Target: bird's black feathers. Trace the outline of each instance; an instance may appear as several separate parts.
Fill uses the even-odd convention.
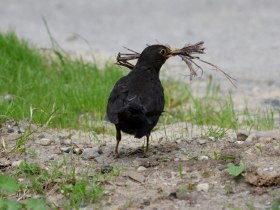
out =
[[[108,100],[107,111],[107,119],[116,125],[117,134],[121,131],[134,135],[136,138],[140,138],[144,136],[149,136],[151,131],[157,123],[164,109],[164,92],[159,77],[159,72],[161,67],[168,57],[163,53],[169,49],[164,46],[158,45],[154,45],[146,48],[141,54],[136,65],[133,69],[127,76],[125,76],[118,80],[113,89]],[[164,49],[165,51],[159,51]],[[117,146],[116,151],[117,153]]]

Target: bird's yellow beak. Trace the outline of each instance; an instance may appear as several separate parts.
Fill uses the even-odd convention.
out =
[[[181,53],[181,49],[179,48],[173,48],[175,49],[171,49],[170,54],[170,56],[174,56],[180,54]]]

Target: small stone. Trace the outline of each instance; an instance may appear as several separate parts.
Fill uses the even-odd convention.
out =
[[[252,142],[258,140],[258,136],[254,133],[251,134],[247,137],[246,142]]]
[[[110,165],[103,165],[101,168],[101,173],[104,174],[109,173],[113,171],[113,167]]]
[[[52,160],[54,160],[55,156],[57,156],[57,154],[52,154],[49,156],[47,156],[43,158],[44,160],[44,162],[48,162]]]
[[[95,162],[104,164],[105,161],[103,156],[99,156],[94,158]]]
[[[134,171],[129,171],[127,174],[128,177],[135,181],[140,182],[138,183],[143,183],[145,181],[145,177],[139,173]]]
[[[64,145],[68,145],[68,146],[72,145],[72,140],[70,139],[61,138],[60,141],[61,144]]]
[[[46,138],[42,138],[42,139],[36,141],[36,143],[41,145],[44,146],[48,146],[52,144],[50,143],[54,142],[50,139]]]
[[[234,137],[232,137],[228,139],[228,142],[233,143],[234,143],[238,140]]]
[[[5,101],[9,103],[13,101],[15,97],[11,94],[6,94],[3,98]]]
[[[23,163],[23,160],[19,160],[14,162],[13,161],[12,166],[14,166],[18,167],[21,163],[22,161]]]
[[[201,183],[197,185],[197,191],[201,191],[208,192],[209,188],[209,184],[207,183]]]
[[[76,154],[80,155],[81,153],[82,155],[83,150],[79,148],[74,148],[73,152]]]
[[[70,147],[61,147],[60,150],[61,151],[65,153],[69,153],[70,152],[72,148]]]
[[[143,205],[148,206],[150,205],[150,200],[148,198],[144,198],[142,202]]]
[[[247,133],[242,131],[239,131],[237,134],[237,141],[245,141],[248,137]]]
[[[207,138],[209,139],[207,140],[216,141],[216,138],[212,136],[211,136]]]
[[[144,166],[141,166],[137,168],[137,171],[140,172],[147,170]]]
[[[208,143],[207,142],[207,140],[201,139],[197,141],[199,142],[198,143],[201,145]]]
[[[84,160],[88,160],[93,159],[99,156],[100,156],[100,152],[99,149],[95,148],[85,148],[83,151],[82,156],[81,156]]]
[[[21,134],[23,134],[25,131],[24,127],[19,127],[18,133]]]
[[[11,165],[11,163],[8,159],[4,158],[0,158],[0,169],[3,168],[7,167]]]
[[[168,197],[171,199],[177,199],[177,193],[175,192],[171,192]]]
[[[39,140],[40,139],[45,138],[45,135],[42,133],[38,135]]]
[[[209,158],[209,157],[205,155],[202,155],[198,157],[198,160],[208,160]]]
[[[7,133],[14,133],[14,130],[11,125],[8,125],[7,129]]]

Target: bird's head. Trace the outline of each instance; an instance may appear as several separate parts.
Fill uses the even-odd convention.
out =
[[[144,66],[155,69],[158,73],[159,72],[161,67],[165,62],[172,54],[171,51],[172,53],[171,49],[163,45],[152,45],[145,48],[140,55],[140,56],[137,62],[136,66],[141,67],[139,66]]]

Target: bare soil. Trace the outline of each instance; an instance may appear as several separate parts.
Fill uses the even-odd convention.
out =
[[[120,144],[120,158],[115,160],[113,153],[116,142],[114,136],[105,134],[93,135],[89,132],[85,132],[74,130],[62,130],[38,128],[34,125],[30,126],[34,132],[27,140],[25,147],[36,153],[36,157],[28,153],[22,154],[10,151],[19,136],[17,123],[11,121],[2,125],[1,130],[1,140],[5,139],[7,150],[3,150],[0,155],[1,173],[7,173],[16,169],[16,161],[22,160],[38,163],[42,168],[49,169],[52,161],[62,162],[65,155],[71,155],[71,163],[75,165],[77,174],[89,168],[89,176],[109,166],[120,169],[121,174],[111,181],[99,180],[105,188],[105,195],[98,205],[89,204],[81,209],[206,209],[270,209],[273,201],[280,197],[280,166],[279,162],[280,150],[277,137],[278,133],[273,131],[267,132],[258,132],[244,141],[236,141],[236,133],[229,131],[228,138],[221,140],[199,138],[202,127],[194,127],[186,129],[187,124],[181,123],[159,128],[153,133],[148,158],[143,157],[142,151],[144,140],[135,139],[130,136],[124,136]],[[241,159],[245,159],[247,163],[246,171],[236,178],[230,175],[227,168],[227,163],[232,162],[239,165]],[[67,201],[59,192],[50,191],[46,193],[48,201],[58,206]],[[68,154],[62,151],[66,147],[75,148],[83,154]],[[258,149],[259,143],[264,145],[262,153]],[[86,150],[94,155],[84,154]],[[51,142],[45,142],[47,138]]]

